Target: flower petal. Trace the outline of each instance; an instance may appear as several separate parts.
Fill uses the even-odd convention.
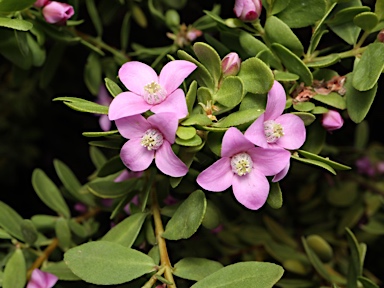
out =
[[[222,142],[221,156],[224,157],[230,157],[236,154],[241,152],[245,152],[250,149],[254,147],[254,144],[252,143],[247,139],[245,137],[237,128],[232,127],[228,129],[224,135]]]
[[[124,144],[120,152],[120,156],[122,161],[126,167],[133,171],[142,171],[148,168],[153,160],[155,152],[154,150],[148,150],[141,145],[141,138],[136,138],[128,141]]]
[[[267,138],[266,140],[264,125],[264,113],[263,113],[253,122],[245,132],[244,135],[246,138],[254,144],[261,147],[266,148],[268,147]]]
[[[223,191],[227,189],[232,185],[232,181],[234,177],[234,173],[233,173],[231,168],[230,161],[231,161],[229,157],[223,157],[204,170],[199,174],[197,178],[197,182],[202,188],[206,190],[215,192],[219,192]]]
[[[276,141],[276,144],[281,147],[292,150],[300,148],[304,144],[306,137],[306,131],[304,123],[302,119],[296,115],[288,113],[280,116],[274,120],[282,126],[284,131],[284,135]]]
[[[175,113],[158,113],[148,117],[147,121],[151,124],[150,125],[158,129],[163,135],[168,142],[172,144],[176,141],[175,140],[176,131],[178,127],[178,119]]]
[[[99,123],[100,127],[103,131],[109,131],[111,127],[111,122],[108,117],[107,115],[101,115],[99,119]]]
[[[283,87],[279,82],[275,81],[271,89],[268,93],[267,103],[265,113],[265,121],[268,120],[274,120],[283,113],[286,103],[286,95],[285,91]]]
[[[247,151],[251,157],[253,162],[253,166],[252,170],[256,170],[266,176],[270,176],[275,175],[281,171],[288,164],[290,160],[290,152],[284,149],[280,148],[270,149],[272,148],[265,148],[255,147]]]
[[[232,187],[234,195],[238,202],[245,206],[247,208],[252,210],[256,210],[263,206],[267,199],[269,192],[269,184],[267,178],[263,174],[253,169],[250,173],[244,176],[239,176],[235,175],[233,180]]]
[[[171,112],[177,115],[177,118],[180,119],[184,118],[188,115],[188,111],[184,92],[180,89],[176,89],[172,94],[168,95],[166,99],[162,102],[158,104],[153,106],[150,110],[155,113],[167,112]]]
[[[140,114],[149,110],[152,106],[145,101],[141,96],[131,92],[122,92],[113,99],[109,108],[108,116],[110,120],[114,120],[125,117]]]
[[[181,177],[187,174],[188,168],[174,153],[169,142],[165,141],[164,142],[161,147],[156,151],[155,156],[155,161],[156,165],[161,172],[172,177]]]
[[[168,62],[163,68],[160,73],[159,78],[159,84],[166,90],[168,95],[178,88],[187,76],[192,73],[192,71],[196,69],[197,66],[193,63],[185,60],[173,60],[175,61]]]
[[[157,74],[154,69],[147,65],[141,62],[137,61],[132,61],[124,64],[120,68],[118,73],[120,81],[123,83],[128,90],[140,95],[144,95],[144,86],[152,82],[158,83],[158,78]]]
[[[26,288],[50,288],[54,286],[58,280],[58,277],[50,273],[46,272],[44,272],[38,269],[34,269],[32,273],[31,277]]]
[[[288,163],[284,168],[284,169],[280,171],[280,172],[276,174],[272,180],[272,182],[278,182],[284,178],[287,174],[289,170],[290,166],[290,162],[288,162]]]
[[[128,139],[137,138],[141,138],[147,130],[151,128],[152,127],[150,123],[141,115],[134,115],[132,116],[126,117],[118,119],[115,122],[118,129],[120,133],[124,138]]]

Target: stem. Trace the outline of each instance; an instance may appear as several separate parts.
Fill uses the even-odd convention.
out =
[[[356,49],[360,48],[366,39],[370,34],[370,32],[368,31],[364,31],[364,32],[357,44],[355,45],[354,49]]]
[[[161,218],[160,210],[157,199],[157,195],[155,189],[152,192],[152,209],[155,225],[155,233],[160,253],[161,266],[165,268],[164,273],[165,279],[174,284],[167,284],[167,288],[176,288],[176,284],[173,278],[172,267],[170,262],[165,239],[161,236],[164,231],[163,224]]]
[[[144,288],[152,288],[152,286],[156,283],[157,279],[157,277],[155,276],[162,275],[164,273],[165,269],[165,267],[162,267],[156,274],[152,275],[152,277],[146,282],[144,286],[141,287]]]

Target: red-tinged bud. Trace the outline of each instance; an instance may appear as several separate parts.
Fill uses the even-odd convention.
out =
[[[236,0],[234,8],[234,12],[239,19],[245,22],[250,22],[254,21],[259,18],[260,15],[262,10],[262,4],[261,0]]]
[[[340,113],[334,110],[329,110],[328,112],[323,114],[322,122],[322,126],[328,131],[331,131],[339,129],[343,126],[344,122],[343,118],[341,117]]]
[[[53,24],[61,25],[65,25],[67,20],[71,17],[72,17],[74,13],[74,9],[71,5],[64,3],[53,1],[47,4],[42,10],[43,15],[46,21],[47,22]]]
[[[378,41],[382,42],[383,44],[384,42],[384,29],[380,31],[377,36]]]
[[[41,8],[48,4],[50,1],[48,0],[37,0],[33,5],[38,8]]]
[[[222,64],[223,77],[232,76],[233,76],[237,75],[240,69],[241,61],[237,53],[233,52],[232,52],[228,54],[222,59],[221,66]]]

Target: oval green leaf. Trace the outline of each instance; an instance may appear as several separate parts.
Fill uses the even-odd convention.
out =
[[[217,101],[221,104],[229,108],[233,108],[234,107],[240,103],[242,99],[244,94],[243,87],[243,82],[240,77],[234,76],[230,76],[225,78],[221,84],[220,88],[217,93],[213,95],[213,99]]]
[[[136,185],[138,181],[138,179],[133,178],[135,179],[131,179],[121,182],[116,182],[104,180],[100,180],[91,182],[87,185],[90,191],[97,196],[101,197],[102,198],[116,198],[124,196],[130,193],[136,189]]]
[[[110,79],[108,78],[104,78],[105,84],[107,89],[112,96],[115,97],[119,94],[123,92],[119,85]]]
[[[210,73],[214,80],[216,86],[221,76],[221,61],[220,57],[216,51],[209,45],[203,42],[196,42],[193,46],[193,50],[195,53],[198,59],[207,69]]]
[[[23,288],[26,282],[26,264],[25,259],[23,253],[21,249],[16,249],[8,261],[5,266],[3,278],[3,282],[2,287],[5,288]]]
[[[371,12],[364,12],[355,16],[353,20],[354,23],[365,31],[370,31],[378,24],[379,20],[378,16],[375,13]]]
[[[24,240],[23,234],[21,230],[21,225],[23,221],[23,218],[12,208],[3,202],[0,201],[0,227],[1,227],[7,232],[11,235],[19,239],[20,240]]]
[[[65,261],[58,261],[60,262],[50,263],[48,265],[41,268],[42,271],[50,273],[56,275],[59,279],[60,280],[73,281],[77,281],[81,280],[79,277],[74,274],[64,262]]]
[[[278,209],[282,207],[283,202],[282,191],[281,191],[279,183],[272,182],[271,184],[270,182],[270,190],[268,195],[267,202],[270,207],[274,209]]]
[[[206,277],[224,267],[220,262],[202,258],[187,257],[182,259],[174,265],[174,269],[173,274],[178,277],[191,280],[198,281]]]
[[[14,19],[2,17],[0,17],[0,26],[3,27],[9,28],[21,31],[26,31],[30,30],[33,26],[34,25],[30,22],[20,19]],[[0,4],[1,6],[1,1]]]

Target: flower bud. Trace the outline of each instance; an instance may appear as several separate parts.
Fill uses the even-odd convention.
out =
[[[33,3],[34,7],[41,8],[48,4],[50,1],[48,0],[36,0],[34,4]]]
[[[323,127],[328,131],[331,131],[339,129],[343,126],[344,121],[339,112],[338,112],[334,110],[329,110],[328,112],[323,114],[322,123]]]
[[[380,31],[377,36],[378,41],[384,43],[384,29]]]
[[[222,64],[223,77],[232,76],[233,76],[237,75],[240,69],[241,61],[241,60],[236,52],[232,52],[228,54],[222,59],[221,66]]]
[[[47,22],[53,24],[61,25],[65,25],[67,20],[71,17],[72,17],[74,13],[74,9],[71,5],[64,3],[53,1],[47,4],[42,10],[43,15],[46,21]]]
[[[234,8],[234,12],[239,19],[245,22],[250,22],[254,21],[259,18],[260,15],[262,10],[262,4],[261,0],[236,0]]]

